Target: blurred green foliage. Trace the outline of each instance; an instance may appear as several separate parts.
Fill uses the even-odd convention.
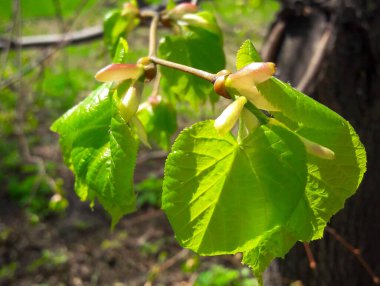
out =
[[[140,208],[147,205],[154,206],[159,208],[161,205],[162,186],[163,180],[161,177],[158,177],[154,174],[150,174],[146,179],[142,181],[135,185],[135,190],[137,194],[137,206]]]
[[[241,270],[232,269],[221,265],[214,265],[208,270],[204,271],[200,273],[197,279],[194,284],[196,286],[254,286],[259,284],[256,279],[251,277],[250,269],[246,268],[242,268]]]

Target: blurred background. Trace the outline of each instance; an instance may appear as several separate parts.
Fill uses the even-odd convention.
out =
[[[1,0],[0,8],[0,285],[256,285],[249,269],[240,265],[240,256],[201,257],[181,248],[176,242],[167,220],[159,208],[164,164],[167,152],[160,150],[142,150],[139,154],[135,176],[135,188],[138,195],[138,211],[122,219],[114,231],[110,231],[110,220],[100,207],[90,208],[87,203],[80,202],[73,190],[73,176],[63,163],[57,136],[49,129],[54,120],[85,97],[98,85],[93,76],[102,67],[109,63],[110,59],[102,39],[102,22],[106,12],[121,5],[126,1],[98,0]],[[286,260],[273,263],[266,275],[266,285],[370,285],[378,283],[376,273],[380,273],[380,250],[378,244],[380,237],[379,159],[380,109],[379,96],[380,24],[379,20],[380,10],[378,0],[346,1],[297,1],[257,0],[199,1],[202,8],[215,12],[224,34],[227,67],[233,69],[235,53],[245,39],[250,39],[266,60],[277,62],[279,77],[332,108],[350,121],[358,131],[367,148],[369,160],[368,171],[358,195],[350,199],[345,209],[333,219],[330,232],[323,240],[309,245],[315,258],[308,257],[302,244],[297,245]],[[147,54],[148,28],[142,26],[127,38],[135,59]],[[186,107],[178,121],[181,128],[197,120],[219,114],[217,110],[195,111]],[[334,231],[342,235],[352,248],[360,248],[362,254],[360,258],[333,235]],[[159,10],[162,1],[139,1],[143,5]],[[79,37],[72,43],[63,42],[63,33]],[[318,266],[314,269],[310,264],[314,259]],[[359,261],[364,258],[366,265]]]

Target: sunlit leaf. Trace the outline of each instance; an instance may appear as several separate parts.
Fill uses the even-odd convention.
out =
[[[239,252],[243,252],[245,262],[253,268],[260,275],[274,257],[283,257],[297,240],[309,240],[313,235],[312,215],[304,191],[307,180],[306,155],[303,145],[295,134],[278,126],[261,126],[239,143],[232,135],[219,136],[213,127],[213,120],[196,124],[182,132],[175,142],[166,162],[162,205],[181,245],[203,255],[233,254]]]
[[[201,12],[196,14],[205,19],[211,28],[207,29],[190,25],[181,27],[180,34],[173,36],[166,36],[160,44],[158,53],[161,58],[207,71],[213,73],[217,72],[224,68],[225,64],[222,35],[220,30],[214,18],[208,12]],[[195,76],[184,73],[173,69],[162,67],[161,70],[163,76],[161,81],[164,94],[170,101],[183,100],[188,101],[195,107],[199,107],[199,103],[204,103],[209,97],[213,103],[219,98],[214,92],[212,85],[208,82]]]

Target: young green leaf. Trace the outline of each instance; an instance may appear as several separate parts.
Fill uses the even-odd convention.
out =
[[[259,277],[274,257],[283,257],[297,240],[310,240],[313,234],[313,215],[306,199],[304,191],[307,181],[306,154],[302,143],[298,137],[288,130],[280,126],[261,125],[239,143],[232,135],[220,136],[213,127],[213,120],[196,124],[182,132],[175,142],[166,162],[162,202],[162,207],[167,215],[181,245],[203,255],[233,254],[239,252],[243,253],[245,261]]]
[[[262,58],[261,57],[250,40],[246,40],[242,45],[238,51],[236,57],[236,69],[239,70],[244,67],[253,62],[262,62]]]
[[[81,200],[88,200],[93,202],[96,198],[111,215],[113,226],[125,214],[135,209],[135,196],[133,192],[133,173],[137,155],[138,143],[135,135],[122,117],[120,110],[120,101],[130,85],[129,80],[118,86],[116,93],[111,83],[104,83],[81,102],[63,115],[52,125],[51,129],[59,134],[65,162],[74,173],[76,178],[75,190]],[[114,59],[116,63],[123,63],[128,46],[125,41],[120,41],[117,49],[118,53]]]
[[[74,173],[76,178],[75,189],[79,197],[83,200],[89,200],[93,202],[96,198],[111,215],[113,226],[125,214],[135,210],[135,196],[133,190],[133,175],[138,146],[133,134],[127,124],[122,118],[118,107],[120,100],[115,92],[110,88],[110,84],[103,84],[82,102],[70,110],[55,122],[51,129],[60,135],[60,141],[64,154],[65,162]]]
[[[171,142],[170,141],[171,136],[176,132],[177,128],[177,123],[176,112],[173,106],[169,103],[163,100],[162,99],[159,103],[155,104],[151,104],[147,103],[145,108],[139,110],[137,115],[143,124],[150,140],[155,142],[158,146],[165,150],[169,150]]]
[[[203,18],[212,28],[212,32],[201,27],[189,25],[181,27],[181,34],[173,36],[166,36],[161,42],[159,46],[158,54],[161,58],[193,67],[215,73],[224,68],[225,64],[222,35],[214,17],[205,12],[195,14]],[[190,102],[193,106],[198,108],[200,103],[204,103],[209,97],[213,103],[218,100],[218,96],[213,92],[213,86],[208,82],[195,76],[186,74],[182,72],[165,67],[161,67],[162,78],[161,83],[164,94],[170,101],[175,102],[179,99]]]
[[[139,20],[136,13],[124,13],[121,9],[117,9],[107,13],[104,19],[103,25],[104,33],[104,41],[107,48],[112,59],[116,53],[116,50],[118,46],[119,40],[122,37],[126,38],[127,34],[133,30],[139,23]]]

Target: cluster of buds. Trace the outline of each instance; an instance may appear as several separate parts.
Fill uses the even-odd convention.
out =
[[[276,111],[277,109],[270,104],[265,98],[258,90],[256,87],[256,85],[265,81],[269,79],[275,72],[275,64],[270,62],[256,62],[248,65],[234,73],[217,74],[217,78],[214,84],[214,88],[217,93],[225,97],[229,97],[227,90],[232,89],[236,90],[239,94],[244,96],[258,108],[270,111]]]
[[[259,120],[250,112],[244,107],[248,100],[258,108],[270,111],[275,111],[279,110],[272,106],[259,91],[256,87],[256,85],[266,81],[275,73],[275,65],[269,62],[257,63],[252,63],[234,73],[224,70],[218,73],[214,85],[214,90],[223,97],[230,98],[228,90],[232,90],[240,95],[234,102],[229,105],[215,121],[214,126],[219,134],[223,136],[229,132],[240,118],[241,122],[239,138],[244,138],[260,125]],[[307,153],[322,159],[331,160],[335,159],[335,153],[328,148],[305,138],[297,134],[301,141],[304,145]],[[273,119],[268,122],[271,124],[282,125],[277,120]]]
[[[215,121],[215,127],[219,134],[223,135],[229,132],[240,118],[242,123],[243,137],[244,137],[254,130],[259,124],[259,120],[250,112],[243,107],[249,99],[257,108],[269,110],[275,110],[270,104],[260,93],[255,86],[269,79],[275,73],[275,64],[268,62],[266,63],[252,63],[232,74],[229,70],[223,70],[218,73],[214,85],[215,92],[224,97],[231,98],[229,94],[228,90],[233,90],[240,95],[234,102],[229,105]]]

